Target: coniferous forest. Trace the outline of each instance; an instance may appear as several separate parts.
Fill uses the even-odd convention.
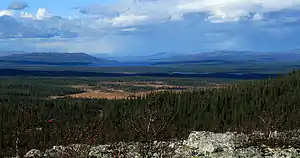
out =
[[[51,94],[75,93],[81,91],[72,89],[47,86],[47,84],[40,86],[32,84],[21,84],[17,86],[13,86],[8,83],[1,83],[0,110],[0,157],[15,155],[15,147],[17,143],[21,155],[33,148],[42,150],[57,145],[65,145],[77,143],[94,144],[102,144],[121,141],[142,141],[149,138],[157,140],[184,139],[192,130],[218,131],[216,132],[233,131],[250,133],[256,130],[267,131],[276,130],[281,131],[295,129],[299,129],[300,125],[300,71],[295,71],[285,76],[273,79],[249,81],[239,82],[225,88],[206,90],[182,91],[181,93],[167,92],[155,93],[141,97],[130,98],[119,100],[95,99],[84,99],[64,98],[52,100],[45,98]],[[149,120],[152,121],[151,125],[153,130],[150,136],[145,130]]]

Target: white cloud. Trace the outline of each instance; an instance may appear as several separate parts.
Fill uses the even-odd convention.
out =
[[[44,19],[52,17],[52,13],[45,8],[38,8],[38,9],[35,15],[31,13],[27,12],[20,12],[20,18],[25,18],[37,20],[44,20]]]
[[[33,14],[26,12],[20,12],[20,17],[23,18],[27,18],[34,19],[35,18]]]
[[[123,14],[119,16],[111,19],[110,21],[109,19],[109,23],[110,23],[114,26],[126,27],[129,26],[135,25],[143,22],[149,19],[149,17],[144,15],[139,15],[127,14]]]
[[[137,31],[139,29],[132,27],[128,28],[125,28],[120,31],[129,32]]]
[[[176,6],[178,11],[184,13],[195,13],[200,12],[207,13],[210,15],[206,18],[212,22],[229,22],[238,21],[242,19],[250,16],[250,13],[255,13],[253,18],[257,20],[263,18],[256,13],[265,13],[284,10],[285,9],[298,9],[300,6],[300,0],[244,0],[190,0],[181,3]]]
[[[11,10],[0,10],[0,16],[13,16],[14,14],[15,13]]]
[[[124,13],[119,16],[111,18],[102,18],[95,20],[90,20],[90,28],[101,30],[105,29],[122,28],[130,27],[148,22],[148,21],[150,17],[144,15],[140,15],[128,14]]]
[[[138,1],[137,3],[133,3],[134,0],[124,0],[114,4],[103,6],[105,5],[96,5],[84,7],[80,11],[86,14],[100,15],[104,19],[109,19],[113,25],[128,25],[141,24],[141,21],[148,21],[152,23],[157,22],[164,20],[184,20],[184,15],[192,13],[203,13],[207,14],[206,20],[214,23],[233,22],[245,19],[261,20],[261,15],[265,13],[291,9],[298,9],[300,6],[300,0],[150,0]]]
[[[260,13],[255,13],[253,16],[253,20],[256,21],[260,21],[264,19],[263,15]]]
[[[220,10],[216,10],[212,12],[207,18],[210,22],[216,23],[231,22],[235,22],[241,20],[242,18],[246,18],[250,16],[250,14],[246,11],[242,10],[238,10],[234,12],[229,12]]]
[[[39,8],[36,14],[36,19],[40,20],[51,17],[52,16],[50,12],[45,8]]]

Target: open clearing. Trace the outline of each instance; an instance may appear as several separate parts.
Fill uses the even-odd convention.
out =
[[[105,82],[95,86],[87,85],[71,85],[70,87],[83,90],[84,92],[73,94],[66,95],[62,96],[51,96],[50,99],[55,99],[67,97],[78,98],[102,99],[122,99],[130,97],[140,97],[148,94],[160,92],[165,91],[180,92],[195,89],[195,88],[199,89],[205,89],[220,88],[224,87],[227,85],[217,84],[206,86],[199,87],[187,86],[179,86],[169,85],[165,83],[161,82]],[[140,88],[142,88],[132,92],[128,91],[124,90],[124,89],[129,87]],[[142,89],[145,87],[150,87],[154,89],[152,90],[148,90]]]
[[[73,94],[62,96],[51,96],[50,99],[55,99],[67,97],[80,98],[100,99],[122,99],[130,97],[138,97],[153,93],[164,91],[167,91],[162,89],[163,90],[147,91],[134,93],[126,92],[121,92],[118,90],[110,92],[105,92],[98,90],[88,90],[87,92],[77,93],[78,94]],[[183,90],[168,90],[171,91],[178,92]]]
[[[178,88],[189,89],[194,87],[192,86],[179,86],[169,85],[163,82],[105,82],[105,84],[117,85],[124,86],[128,86],[143,87],[147,87],[160,88],[164,89],[162,88]]]

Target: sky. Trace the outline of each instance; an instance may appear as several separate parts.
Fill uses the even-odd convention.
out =
[[[243,50],[261,52],[270,52],[287,51],[300,48],[300,0],[176,0],[26,0],[22,1],[0,0],[0,51],[55,52],[82,52],[94,54],[140,55],[145,54],[153,54],[158,52],[193,53],[221,50]]]

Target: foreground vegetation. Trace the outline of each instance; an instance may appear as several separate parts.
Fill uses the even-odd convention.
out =
[[[224,89],[198,90],[178,93],[166,92],[151,94],[145,97],[129,98],[121,100],[91,99],[80,99],[66,98],[54,100],[46,100],[47,96],[60,94],[75,93],[81,90],[63,87],[63,85],[86,82],[94,84],[97,80],[88,79],[84,81],[80,79],[67,80],[61,79],[58,85],[56,79],[54,87],[54,79],[24,79],[23,84],[21,80],[16,78],[17,86],[12,86],[9,80],[2,79],[0,93],[5,95],[0,95],[0,146],[1,150],[0,157],[16,155],[16,148],[21,155],[30,149],[35,148],[42,150],[58,144],[65,145],[74,143],[101,144],[122,141],[138,141],[184,139],[193,130],[202,130],[219,132],[226,131],[237,131],[249,133],[255,130],[265,131],[298,129],[300,125],[300,84],[300,70],[283,77],[276,79],[238,83]],[[30,80],[30,84],[24,82]]]

